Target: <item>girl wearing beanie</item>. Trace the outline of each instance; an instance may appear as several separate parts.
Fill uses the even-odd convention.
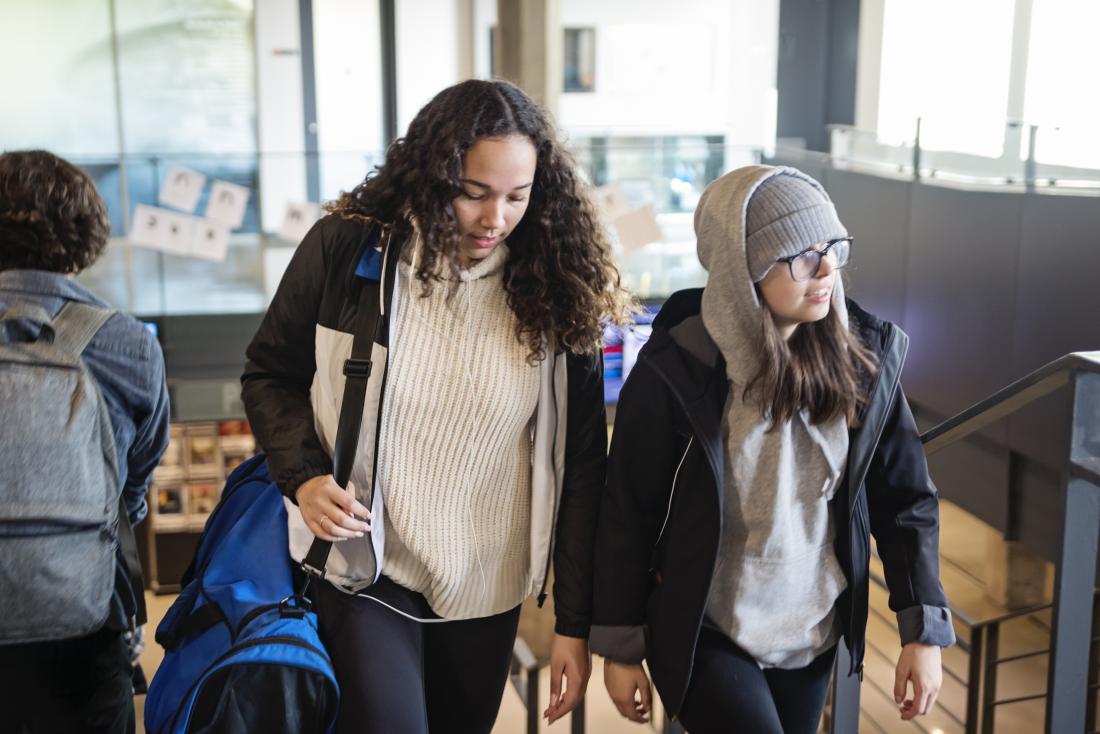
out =
[[[309,590],[341,690],[336,732],[490,732],[508,676],[521,602],[535,593],[543,603],[552,560],[556,622],[551,652],[551,721],[575,708],[587,686],[593,539],[605,474],[607,440],[600,353],[604,318],[622,321],[630,305],[586,193],[547,115],[526,94],[509,82],[470,80],[443,90],[425,106],[387,152],[384,164],[333,204],[300,244],[248,352],[242,394],[250,421],[289,509],[291,554],[301,560],[315,538],[334,542],[324,574]],[[354,332],[378,323],[356,456],[347,492],[334,481],[332,459],[349,364]]]
[[[620,397],[597,536],[592,649],[606,658],[605,684],[623,716],[643,722],[650,708],[649,680],[640,663],[645,659],[667,710],[691,732],[816,733],[839,642],[848,651],[837,667],[839,675],[862,675],[868,602],[870,535],[875,535],[903,645],[893,689],[904,720],[932,707],[942,678],[940,648],[955,641],[938,569],[938,503],[916,427],[899,381],[907,345],[906,334],[845,299],[839,270],[847,264],[853,244],[821,184],[793,168],[752,166],[733,171],[707,187],[695,214],[699,258],[709,274],[706,288],[677,292],[667,301]]]

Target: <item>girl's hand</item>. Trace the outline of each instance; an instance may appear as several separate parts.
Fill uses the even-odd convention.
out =
[[[342,489],[334,480],[333,475],[324,475],[311,478],[299,486],[295,494],[302,517],[310,531],[317,537],[332,542],[363,536],[370,528],[371,512],[354,498],[354,490],[350,482],[348,490]]]
[[[587,639],[554,634],[551,647],[550,703],[544,714],[549,725],[571,712],[581,701],[585,693],[591,672],[591,661],[588,649]],[[566,687],[562,693],[562,679],[564,675]]]
[[[903,647],[896,667],[894,691],[895,702],[900,705],[901,719],[906,721],[914,719],[918,715],[925,715],[930,711],[934,704],[942,683],[941,649],[937,646],[918,643],[909,643]],[[911,681],[913,692],[912,698],[906,698],[907,688]]]
[[[604,659],[604,676],[605,686],[612,700],[623,717],[635,722],[646,723],[649,719],[651,709],[651,689],[648,677],[641,664],[633,665],[622,664]]]

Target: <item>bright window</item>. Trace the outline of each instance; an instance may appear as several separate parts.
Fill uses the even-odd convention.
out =
[[[1096,33],[1100,26],[1100,2],[1080,0],[1038,0],[1033,5],[1026,86],[1024,116],[1027,123],[1039,126],[1035,156],[1040,163],[1094,168],[1100,168],[1100,96],[1096,92]]]
[[[878,133],[883,142],[896,143],[913,140],[917,117],[922,118],[922,147],[996,157],[1002,154],[1008,98],[1013,29],[1014,0],[885,0],[878,119]]]

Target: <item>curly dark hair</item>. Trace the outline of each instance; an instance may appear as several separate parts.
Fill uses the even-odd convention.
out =
[[[415,221],[423,237],[416,275],[426,294],[439,279],[441,260],[457,274],[460,236],[451,201],[460,194],[464,154],[480,139],[522,135],[531,140],[537,154],[536,172],[527,212],[508,237],[509,255],[503,278],[509,305],[517,318],[517,337],[529,347],[532,361],[545,356],[547,335],[555,346],[577,353],[592,351],[601,345],[604,318],[622,324],[630,318],[635,302],[621,286],[619,273],[613,262],[609,242],[570,154],[562,146],[549,116],[517,86],[505,81],[467,80],[441,91],[411,121],[407,133],[388,147],[384,163],[368,174],[364,181],[325,208],[345,218],[370,219],[393,223],[396,238],[410,235]]]
[[[105,205],[90,178],[82,171],[64,159],[42,150],[0,153],[0,270],[17,269],[35,269],[70,274],[79,272],[89,266],[100,256],[109,238],[110,224]]]

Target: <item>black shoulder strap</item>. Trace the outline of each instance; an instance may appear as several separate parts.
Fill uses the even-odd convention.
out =
[[[147,612],[144,593],[144,583],[142,569],[134,530],[130,521],[124,497],[120,494],[119,507],[118,532],[122,553],[127,569],[127,574],[134,597],[135,607],[135,626],[139,627],[147,622]]]
[[[376,317],[373,321],[367,318],[370,308],[369,300],[373,290],[361,285],[350,358],[345,361],[343,368],[345,383],[333,456],[334,480],[341,487],[345,489],[350,478],[359,438],[369,378],[373,367],[372,354],[375,341],[387,318],[386,307],[387,295],[392,291],[387,287],[396,272],[397,254],[391,252],[392,230],[383,224],[380,235],[382,254],[382,277],[378,292],[381,304]],[[333,543],[315,537],[301,567],[307,576],[307,584],[310,577],[324,578],[327,562]],[[366,539],[368,543],[372,541],[368,532]]]

